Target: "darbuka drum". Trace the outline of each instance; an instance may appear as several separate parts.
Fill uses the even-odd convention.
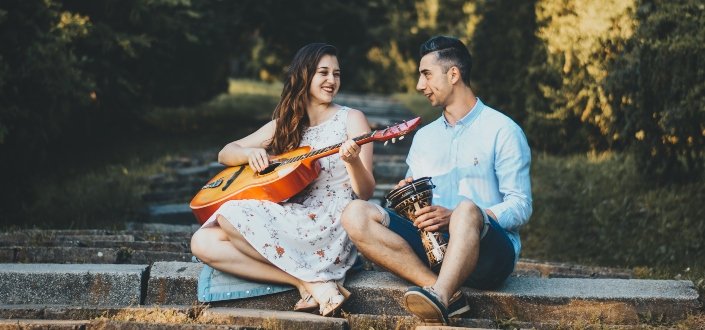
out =
[[[413,213],[422,208],[431,205],[432,201],[434,187],[430,177],[423,177],[413,181],[406,185],[391,191],[385,196],[388,205],[393,209],[401,216],[413,222],[416,217]],[[430,232],[419,230],[421,240],[425,250],[428,261],[430,267],[435,270],[440,267],[447,247],[447,243],[440,232]]]

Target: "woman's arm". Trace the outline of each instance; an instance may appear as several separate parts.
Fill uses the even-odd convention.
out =
[[[375,180],[373,176],[373,146],[371,142],[358,147],[351,139],[365,133],[370,132],[370,127],[364,114],[360,110],[350,109],[348,114],[347,127],[347,134],[350,139],[344,142],[340,149],[340,153],[341,157],[345,163],[346,169],[350,177],[351,183],[353,190],[358,197],[362,199],[367,200],[372,197],[375,185]],[[351,155],[349,151],[353,151]]]
[[[266,147],[273,137],[275,130],[275,121],[270,121],[259,129],[251,134],[241,139],[231,142],[224,146],[218,155],[218,161],[222,164],[228,166],[234,166],[249,163],[250,166],[257,171],[261,171],[268,166],[269,162],[268,156],[265,150]]]

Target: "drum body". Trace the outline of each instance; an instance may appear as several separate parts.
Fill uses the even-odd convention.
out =
[[[406,185],[391,191],[385,196],[388,205],[393,209],[401,216],[412,222],[417,218],[414,213],[421,208],[432,205],[433,190],[434,186],[430,177],[422,177]],[[437,271],[440,267],[447,247],[447,243],[440,232],[430,232],[419,230],[419,234],[424,247],[430,268]]]

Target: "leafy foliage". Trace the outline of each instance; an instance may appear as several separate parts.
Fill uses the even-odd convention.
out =
[[[637,157],[638,165],[646,174],[660,180],[675,181],[691,181],[692,177],[702,174],[705,164],[705,68],[701,67],[705,60],[705,32],[702,28],[705,24],[705,5],[700,1],[643,1],[638,12],[640,24],[635,37],[630,43],[630,51],[620,60],[613,64],[607,87],[616,95],[611,102],[622,111],[618,128],[621,137]]]
[[[617,137],[615,123],[618,109],[614,109],[610,101],[611,96],[603,85],[608,75],[608,63],[621,55],[627,41],[633,36],[636,25],[633,15],[635,8],[635,1],[564,1],[545,0],[537,2],[536,8],[538,29],[537,34],[542,44],[536,50],[531,67],[532,79],[539,89],[529,105],[530,119],[528,127],[534,144],[540,148],[554,151],[565,152],[590,149],[601,150],[611,147]]]

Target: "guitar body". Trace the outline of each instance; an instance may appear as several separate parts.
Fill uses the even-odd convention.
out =
[[[320,174],[320,165],[317,160],[309,158],[304,159],[274,167],[270,172],[266,170],[261,173],[257,173],[247,164],[226,168],[210,180],[192,199],[190,206],[199,223],[203,224],[222,204],[230,200],[254,199],[280,202],[295,195],[311,183]],[[276,164],[278,159],[288,159],[303,155],[311,151],[311,147],[304,146],[272,158],[269,163]]]
[[[279,203],[295,195],[301,191],[317,178],[321,170],[318,159],[338,153],[341,143],[315,150],[308,146],[304,146],[274,157],[270,159],[270,164],[263,172],[257,173],[246,164],[226,168],[206,183],[191,201],[190,206],[199,223],[203,224],[222,204],[230,200],[241,200],[245,199],[266,200]],[[386,141],[391,139],[393,144],[397,137],[401,138],[420,124],[420,116],[407,122],[378,131],[374,131],[352,139],[359,145],[375,141]]]

